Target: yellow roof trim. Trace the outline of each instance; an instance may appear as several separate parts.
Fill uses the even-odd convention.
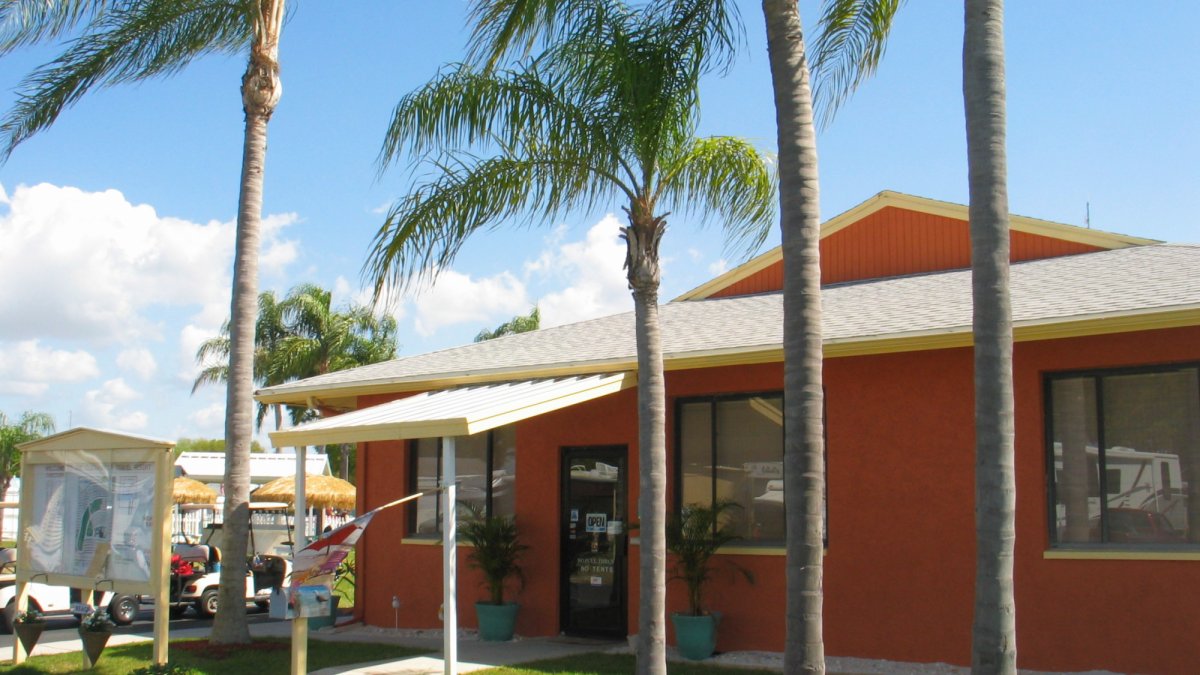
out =
[[[636,359],[571,364],[560,367],[540,369],[502,370],[425,380],[411,379],[335,389],[330,397],[319,397],[317,392],[294,393],[290,399],[280,395],[258,398],[264,402],[303,402],[316,396],[322,405],[344,409],[354,409],[359,396],[375,394],[427,391],[471,384],[582,375],[636,369]],[[1176,308],[1168,311],[1152,310],[1092,315],[1069,320],[1018,322],[1014,325],[1014,342],[1024,342],[1193,326],[1200,325],[1200,305]],[[835,358],[967,347],[972,345],[971,326],[965,325],[939,330],[828,340],[824,344],[824,358]],[[783,360],[783,345],[765,345],[753,348],[719,350],[664,357],[665,371],[673,371],[779,362]]]
[[[823,239],[889,206],[917,212],[965,221],[969,220],[969,206],[885,190],[822,224],[820,237]],[[1010,230],[1108,249],[1161,243],[1156,240],[1090,229],[1067,224],[1010,214]],[[782,247],[775,248],[677,297],[673,301],[699,300],[711,297],[716,293],[773,265],[782,259]]]

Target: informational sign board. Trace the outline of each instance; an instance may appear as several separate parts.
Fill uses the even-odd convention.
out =
[[[83,428],[22,445],[22,485],[17,570],[17,581],[36,581],[50,584],[151,595],[157,594],[164,574],[170,524],[171,456],[170,444]]]

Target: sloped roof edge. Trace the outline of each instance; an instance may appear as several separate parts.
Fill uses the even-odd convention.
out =
[[[969,213],[969,206],[885,190],[823,223],[820,235],[823,239],[889,206],[966,221]],[[1013,214],[1009,216],[1011,230],[1109,249],[1161,243],[1156,240],[1096,230]],[[672,302],[704,299],[779,262],[782,258],[782,247],[776,247],[674,298]]]

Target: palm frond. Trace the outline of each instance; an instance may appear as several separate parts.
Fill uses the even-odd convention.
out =
[[[414,284],[434,278],[438,271],[451,263],[468,237],[478,230],[495,226],[508,219],[518,219],[527,222],[535,216],[549,218],[577,207],[589,207],[614,193],[631,196],[623,184],[613,176],[603,174],[589,164],[588,158],[575,153],[575,147],[547,147],[517,157],[498,157],[471,162],[452,158],[438,166],[442,174],[431,183],[419,187],[392,207],[371,245],[371,251],[363,269],[364,278],[371,284],[377,300],[386,288],[399,292]]]
[[[681,51],[695,53],[698,59],[701,72],[717,71],[726,73],[733,64],[736,53],[745,43],[745,34],[737,3],[729,0],[659,0],[646,9],[648,24],[665,34],[661,39],[676,45]]]
[[[197,376],[192,386],[191,393],[194,394],[202,386],[212,384],[223,384],[228,382],[228,375],[229,369],[227,363],[214,365],[204,368]]]
[[[620,7],[619,3],[609,0],[474,0],[470,12],[470,21],[474,26],[468,47],[468,62],[492,70],[509,56],[519,60],[528,57],[538,42],[552,43],[560,41],[564,35],[598,31]]]
[[[453,151],[479,145],[510,146],[523,142],[534,142],[593,147],[603,135],[585,111],[573,103],[566,88],[548,77],[541,77],[535,65],[522,72],[487,73],[474,71],[464,65],[459,65],[406,96],[396,105],[379,157],[380,170],[410,153],[419,157],[431,152]]]
[[[828,126],[839,108],[859,86],[875,72],[883,56],[895,14],[904,0],[827,0],[819,25],[813,48],[814,105],[821,126]]]
[[[78,26],[93,20],[109,6],[109,0],[7,0],[0,4],[0,55],[6,54],[17,48],[62,36]]]
[[[17,102],[0,125],[3,147],[0,151],[0,159],[7,158],[18,144],[53,123],[59,114],[95,86],[108,86],[177,72],[198,56],[210,53],[234,53],[242,51],[250,43],[252,20],[247,13],[255,3],[251,0],[216,2],[205,0],[140,0],[117,5],[101,14],[82,36],[74,39],[59,57],[35,70],[19,86]]]
[[[710,137],[695,140],[683,147],[664,169],[661,186],[662,196],[675,212],[694,213],[702,215],[719,215],[726,234],[726,249],[743,254],[753,253],[762,245],[773,226],[777,204],[777,182],[773,162],[746,140],[730,137]]]

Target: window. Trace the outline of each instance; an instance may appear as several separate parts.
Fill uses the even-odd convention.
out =
[[[516,453],[514,427],[508,426],[472,435],[455,437],[459,516],[466,517],[472,507],[490,515],[512,515],[515,511],[515,475]],[[442,483],[441,438],[425,438],[410,442],[413,481],[411,486],[414,491],[433,490]],[[439,494],[434,493],[419,498],[410,521],[410,532],[422,535],[431,535],[441,532],[441,510]]]
[[[738,535],[749,543],[778,543],[784,540],[783,465],[783,425],[782,396],[778,393],[681,400],[678,404],[678,498],[680,507],[695,504],[709,505],[716,501],[733,501],[741,507],[729,512],[730,524]]]
[[[1047,434],[1050,483],[1050,536],[1057,545],[1104,545],[1123,548],[1157,548],[1200,543],[1200,366],[1186,365],[1055,375],[1047,377]]]

